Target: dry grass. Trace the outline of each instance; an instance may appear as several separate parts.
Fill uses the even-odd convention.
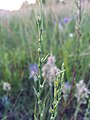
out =
[[[58,2],[60,3],[51,2],[47,3],[44,7],[44,10],[43,10],[46,16],[49,12],[50,13],[56,18],[61,15],[62,17],[63,13],[65,15],[69,15],[73,12],[75,7],[74,0],[66,0],[66,3],[65,4]],[[8,14],[4,15],[3,13],[3,16],[7,16],[5,15],[9,16],[13,16],[14,15],[15,16],[16,15],[24,17],[23,16],[25,17],[26,16],[27,18],[28,14],[29,16],[33,9],[37,15],[39,9],[38,6],[39,8],[38,4],[33,4],[35,5],[30,5],[27,7],[23,9],[19,9],[21,10],[17,11],[18,10],[10,12],[8,10]],[[84,0],[84,4],[83,5],[85,9],[85,11],[88,11],[89,13],[90,9],[90,2],[89,2],[86,0]],[[5,13],[7,12],[6,10]]]
[[[46,13],[50,11],[54,13],[55,15],[58,14],[64,14],[62,13],[66,14],[70,14],[73,10],[75,7],[74,1],[73,0],[71,1],[72,0],[67,0],[67,2],[65,4],[61,3],[56,3],[58,4],[52,3],[47,4],[46,9],[45,7]],[[87,0],[85,1],[84,2],[82,6],[88,11],[90,10],[90,2],[88,2]]]

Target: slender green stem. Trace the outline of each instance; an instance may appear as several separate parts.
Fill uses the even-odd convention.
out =
[[[60,72],[61,76],[61,80],[60,77],[60,75],[58,75],[56,81],[54,83],[54,96],[51,108],[50,107],[51,111],[51,115],[50,120],[55,120],[55,119],[57,115],[58,109],[58,105],[61,99],[61,92],[63,87],[64,81],[64,72],[65,72],[64,68],[64,64],[62,64],[61,73]],[[53,106],[53,107],[52,108],[52,106]]]
[[[43,116],[44,106],[41,96],[43,87],[42,76],[42,47],[43,33],[42,35],[43,30],[42,15],[42,9],[41,11],[42,5],[42,0],[38,0],[39,6],[39,14],[37,22],[38,26],[38,38],[39,36],[38,41],[39,45],[38,46],[38,58],[39,56],[38,61],[39,71],[38,82],[38,90],[36,90],[37,88],[35,88],[36,92],[37,92],[37,99],[35,109],[34,119],[36,120],[40,119],[38,120],[43,120]],[[37,105],[38,107],[38,112],[37,109]]]
[[[39,0],[39,12],[38,21],[38,25],[39,37],[39,41],[38,39],[39,45],[38,51],[39,55],[39,80],[40,78],[39,82],[40,80],[39,86],[41,84],[42,76],[42,44],[43,36],[42,31],[43,33],[43,27],[42,14],[42,9],[41,11],[42,5],[42,0]]]

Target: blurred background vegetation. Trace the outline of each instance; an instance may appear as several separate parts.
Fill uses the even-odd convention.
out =
[[[29,82],[29,64],[36,63],[38,63],[38,36],[37,21],[37,17],[39,13],[38,10],[38,6],[37,4],[33,5],[30,5],[26,2],[24,2],[19,11],[10,11],[12,12],[0,10],[0,81],[6,81],[10,83],[12,87],[11,96],[15,97],[22,89],[26,90],[23,94],[22,96],[26,94],[27,92],[30,96],[32,94],[30,93],[31,89],[29,85],[33,84]],[[73,67],[74,65],[78,65],[76,59],[76,51],[77,45],[75,33],[75,24],[76,18],[75,13],[73,8],[74,6],[73,2],[69,0],[64,3],[59,2],[58,0],[55,1],[43,0],[44,5],[43,8],[43,14],[42,12],[43,18],[43,56],[44,58],[47,54],[52,53],[56,56],[56,63],[60,69],[62,62],[66,63],[65,64],[66,71],[65,80],[70,82],[72,81],[73,71]],[[80,62],[80,67],[77,66],[76,71],[76,81],[78,81],[85,78],[86,80],[90,78],[90,72],[89,74],[90,66],[90,18],[89,9],[90,5],[86,1],[84,5],[85,7],[82,19],[81,27],[81,31],[82,35],[80,39],[80,49],[79,47],[80,52],[79,56]],[[1,95],[5,94],[4,93],[1,86],[0,89],[0,95]],[[65,18],[69,18],[69,21],[65,22]],[[28,102],[27,104],[27,109],[28,107]],[[2,12],[4,13],[2,16]],[[25,89],[28,88],[28,90]]]

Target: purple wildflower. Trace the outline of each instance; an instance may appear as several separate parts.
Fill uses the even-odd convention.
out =
[[[32,78],[36,79],[36,78],[38,74],[38,66],[35,62],[35,64],[30,64],[30,78]]]
[[[63,23],[67,23],[71,20],[69,18],[65,17],[63,21],[65,22]]]
[[[71,84],[69,82],[65,82],[62,90],[64,94],[67,94],[70,90],[71,88]]]
[[[2,98],[2,103],[6,106],[10,104],[10,102],[8,96],[4,95]]]
[[[63,88],[62,87],[63,97],[65,101],[66,101],[69,94],[72,86],[71,85],[68,81],[66,83],[65,81]]]

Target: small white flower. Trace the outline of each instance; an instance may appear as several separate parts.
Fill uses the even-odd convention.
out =
[[[48,64],[55,64],[56,60],[54,55],[53,57],[52,55],[48,57],[47,65]]]
[[[11,84],[7,82],[4,82],[3,85],[3,90],[6,91],[10,91],[11,89]]]
[[[55,61],[55,56],[52,56],[52,55],[48,57],[48,59],[47,63],[43,65],[42,70],[42,77],[47,80],[48,80],[49,83],[54,81],[55,80],[57,75],[60,73],[60,69],[56,67],[55,63],[56,59]]]
[[[71,38],[73,38],[74,34],[73,36],[73,33],[70,33],[69,36]]]
[[[76,96],[78,102],[82,101],[83,100],[84,100],[89,97],[90,92],[87,87],[83,80],[80,80],[82,81],[78,81],[80,82],[76,84],[76,92],[75,96]]]
[[[60,0],[60,2],[64,2],[64,0]]]

